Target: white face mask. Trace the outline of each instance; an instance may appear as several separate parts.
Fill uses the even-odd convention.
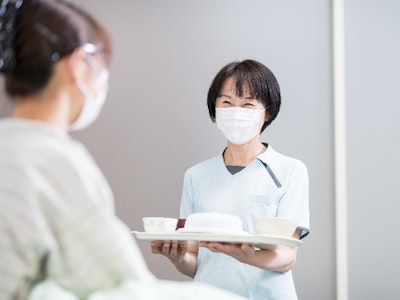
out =
[[[244,144],[248,142],[256,136],[260,131],[259,123],[261,114],[264,110],[251,109],[238,107],[231,107],[229,108],[216,108],[216,122],[217,126],[222,132],[227,139],[232,143],[238,145]]]
[[[82,110],[78,117],[70,127],[69,131],[73,131],[85,129],[95,121],[99,115],[103,106],[107,95],[108,89],[108,83],[109,73],[107,70],[103,70],[100,75],[100,79],[103,85],[101,90],[96,97],[86,84],[82,81],[77,81],[77,86],[84,96],[85,97]]]

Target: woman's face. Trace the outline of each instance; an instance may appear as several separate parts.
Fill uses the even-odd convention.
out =
[[[103,89],[108,85],[108,69],[101,54],[96,54],[92,55],[90,54],[85,54],[84,60],[87,65],[87,75],[86,77],[94,95],[96,95]]]
[[[248,87],[246,86],[243,87],[243,96],[239,97],[236,93],[235,80],[233,77],[229,77],[223,85],[220,95],[216,100],[216,108],[221,108],[238,107],[251,109],[262,110],[266,109],[264,105],[261,100],[253,98],[250,95]],[[260,119],[259,124],[261,129],[266,119],[266,115],[265,111],[260,114]]]
[[[79,56],[79,69],[77,69],[77,73],[79,76],[76,81],[76,88],[81,92],[82,97],[73,101],[75,109],[71,111],[71,120],[70,130],[80,130],[86,128],[93,122],[94,122],[100,113],[107,96],[108,88],[108,79],[109,75],[107,66],[104,63],[101,55],[88,53],[80,51],[75,55]]]

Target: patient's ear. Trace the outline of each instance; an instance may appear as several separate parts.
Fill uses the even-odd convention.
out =
[[[71,78],[74,82],[81,80],[84,75],[85,70],[84,67],[84,53],[82,49],[83,48],[78,48],[68,56],[66,57],[67,61],[67,71]]]

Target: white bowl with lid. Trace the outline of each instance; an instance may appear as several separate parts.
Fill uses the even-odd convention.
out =
[[[197,212],[199,213],[194,213],[188,216],[185,223],[185,227],[178,230],[178,231],[183,232],[206,233],[231,234],[247,234],[243,229],[243,225],[241,219],[235,215],[216,212]]]

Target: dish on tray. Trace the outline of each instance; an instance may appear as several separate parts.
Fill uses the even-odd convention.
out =
[[[189,215],[186,220],[184,227],[179,229],[179,232],[196,233],[205,233],[228,234],[232,234],[236,235],[241,234],[247,234],[243,229],[243,225],[241,220],[238,216],[234,215],[216,212],[197,212]]]

